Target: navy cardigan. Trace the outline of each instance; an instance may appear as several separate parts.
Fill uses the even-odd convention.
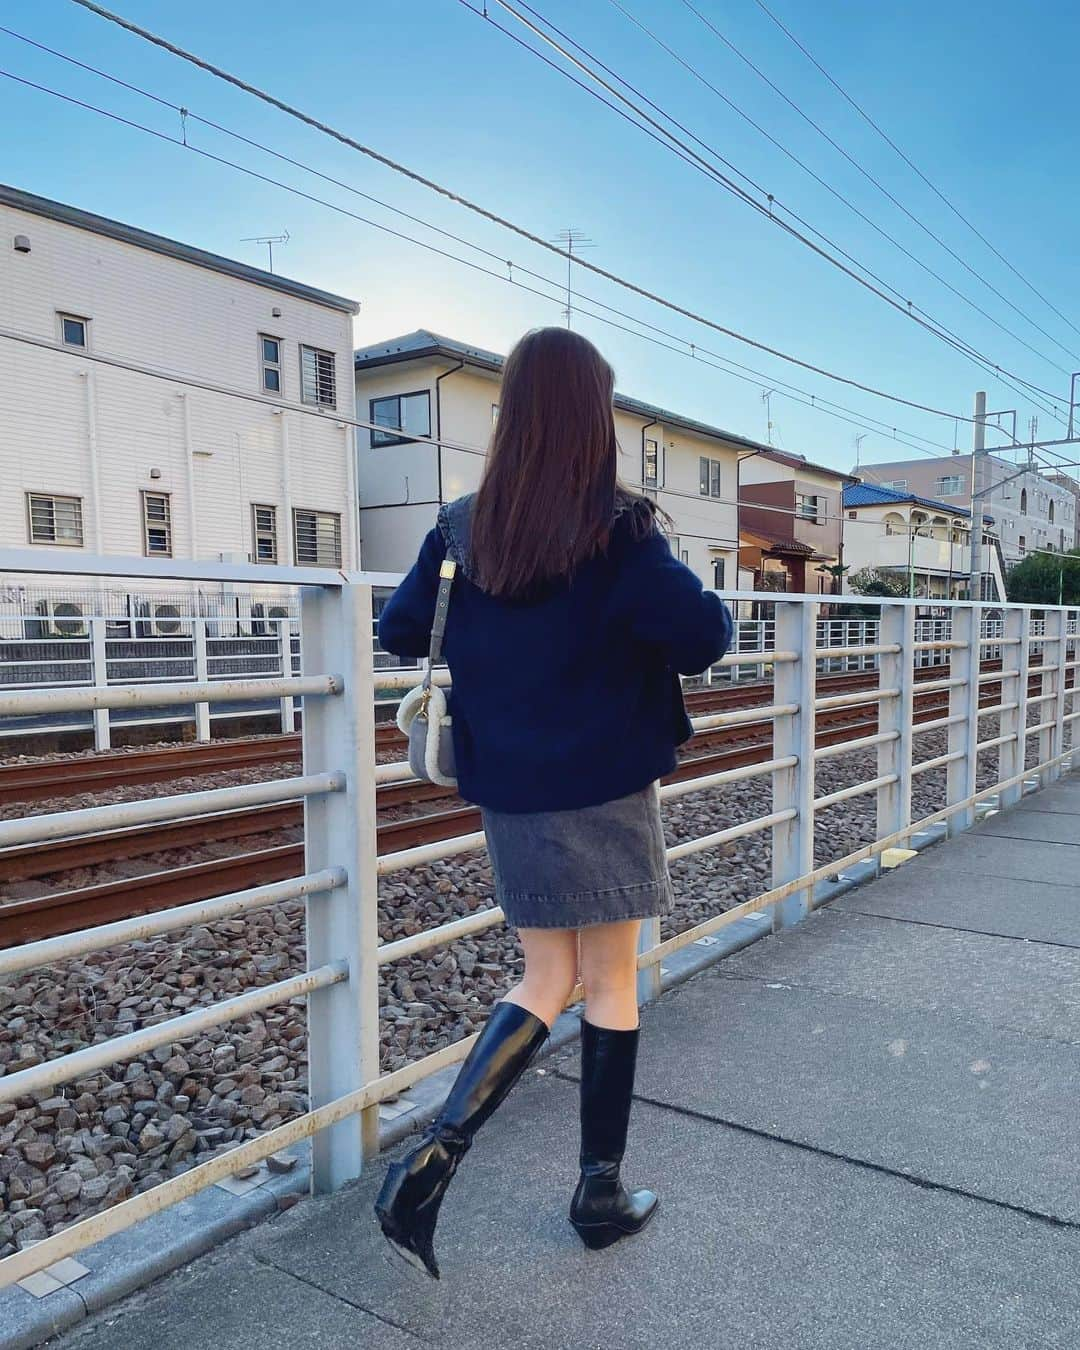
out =
[[[404,658],[427,656],[441,563],[448,552],[459,564],[450,600],[444,651],[453,681],[450,704],[459,791],[464,799],[497,811],[514,813],[578,808],[610,801],[641,789],[675,768],[676,746],[692,736],[677,675],[700,673],[726,653],[733,625],[726,608],[671,551],[665,537],[654,527],[645,539],[636,538],[628,511],[616,515],[607,552],[583,565],[570,583],[557,584],[533,602],[508,601],[487,594],[470,579],[468,531],[472,497],[444,505],[413,567],[382,611],[378,635],[383,648]]]

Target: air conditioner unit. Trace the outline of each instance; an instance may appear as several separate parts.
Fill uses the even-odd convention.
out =
[[[252,636],[268,636],[274,633],[277,627],[276,621],[290,619],[290,611],[287,605],[268,605],[262,602],[253,602],[250,611]]]
[[[89,630],[87,621],[80,606],[73,601],[61,600],[48,600],[41,603],[41,609],[47,619],[46,632],[51,636],[66,638],[85,637]]]
[[[185,634],[187,630],[181,610],[176,605],[169,603],[155,603],[152,608],[151,621],[149,627],[152,635],[158,637],[177,637]]]

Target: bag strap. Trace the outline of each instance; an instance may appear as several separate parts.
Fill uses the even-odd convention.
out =
[[[427,668],[423,684],[425,688],[430,687],[432,669],[440,660],[445,632],[451,591],[457,568],[456,562],[447,556],[440,565],[440,578],[431,633]]]

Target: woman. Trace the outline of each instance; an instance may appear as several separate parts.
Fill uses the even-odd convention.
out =
[[[442,1196],[475,1135],[527,1068],[580,979],[586,992],[582,1034],[580,1175],[569,1218],[586,1245],[598,1249],[643,1228],[658,1202],[650,1190],[627,1191],[619,1178],[632,1099],[638,1036],[636,965],[640,921],[672,909],[656,782],[676,765],[676,746],[691,736],[677,673],[699,673],[724,655],[732,626],[726,609],[674,555],[656,523],[654,505],[618,484],[612,369],[587,339],[558,327],[526,334],[505,364],[498,420],[479,492],[444,506],[411,571],[394,594],[378,625],[382,646],[406,658],[427,654],[443,558],[459,564],[450,599],[444,650],[452,675],[452,732],[460,793],[481,807],[498,903],[519,934],[525,957],[525,978],[495,1006],[439,1115],[407,1158],[391,1166],[375,1207],[385,1235],[404,1257],[439,1278],[432,1240]]]

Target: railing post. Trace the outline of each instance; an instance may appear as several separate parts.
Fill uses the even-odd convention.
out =
[[[963,646],[950,650],[949,676],[964,682],[949,690],[948,714],[958,719],[948,727],[948,753],[959,756],[949,761],[946,773],[946,804],[950,806],[971,796],[976,791],[979,696],[981,605],[971,604],[954,609],[950,636],[953,641],[963,642]],[[947,831],[950,837],[968,829],[974,821],[974,807],[970,805],[948,816]]]
[[[1029,669],[1030,609],[1017,607],[1005,611],[1003,637],[1007,640],[1001,648],[1003,677],[1014,674],[1012,679],[1003,678],[1000,702],[1017,702],[1017,709],[1001,714],[1000,734],[1012,737],[999,747],[999,781],[1005,781],[1022,773],[1025,766]],[[999,792],[999,807],[1006,808],[1017,804],[1023,796],[1023,783],[1019,782]]]
[[[639,970],[637,980],[637,997],[639,1005],[654,1001],[661,995],[662,981],[660,962],[654,962]],[[648,917],[642,920],[639,932],[639,953],[647,952],[659,944],[661,937],[661,922],[659,917]]]
[[[195,678],[197,682],[206,682],[209,678],[208,670],[207,619],[196,615],[192,620],[192,630],[195,664]],[[196,742],[209,742],[211,738],[210,707],[209,702],[197,702],[195,708]]]
[[[773,753],[775,758],[797,756],[797,765],[773,773],[773,812],[796,809],[795,818],[772,827],[772,882],[773,888],[792,882],[814,870],[814,834],[815,730],[817,601],[777,601],[774,630],[775,650],[798,652],[798,661],[777,663],[774,667],[774,696],[777,704],[798,704],[799,711],[794,716],[777,718],[773,732]],[[773,931],[799,922],[810,911],[810,889],[805,887],[773,906]]]
[[[1065,711],[1065,688],[1067,636],[1066,609],[1058,607],[1047,618],[1047,633],[1059,639],[1050,645],[1054,654],[1054,662],[1046,678],[1050,680],[1054,698],[1043,704],[1043,714],[1040,720],[1052,720],[1054,725],[1050,732],[1050,746],[1047,758],[1055,758],[1064,753]],[[1058,763],[1043,773],[1043,786],[1060,779],[1063,771],[1062,763]],[[1044,646],[1044,663],[1046,660],[1046,650]]]
[[[291,618],[284,618],[277,621],[276,627],[278,638],[280,661],[280,672],[283,677],[292,677],[291,644]],[[294,699],[290,694],[280,698],[280,721],[282,733],[291,734],[295,731],[295,710]]]
[[[899,645],[899,653],[882,653],[879,657],[879,685],[883,688],[896,688],[900,690],[899,698],[879,701],[879,732],[897,732],[896,738],[878,746],[878,777],[897,775],[897,782],[877,789],[877,838],[882,839],[903,829],[911,823],[912,801],[912,742],[915,654],[915,607],[910,605],[882,604],[879,640],[881,645]]]
[[[307,872],[333,866],[345,868],[348,881],[325,895],[310,898],[307,907],[307,944],[309,969],[337,959],[348,962],[349,980],[311,994],[308,1005],[309,1093],[313,1109],[377,1079],[379,1071],[379,1029],[374,697],[371,587],[352,581],[339,588],[303,588],[301,607],[302,647],[306,672],[343,675],[344,695],[305,698],[303,724],[304,773],[345,771],[347,790],[305,799],[305,847]],[[315,1136],[312,1143],[312,1188],[317,1193],[328,1191],[359,1175],[364,1160],[378,1149],[378,1109],[375,1105]]]
[[[107,619],[103,616],[95,616],[90,619],[90,649],[92,682],[95,687],[105,687],[108,683],[106,632]],[[110,712],[106,707],[93,710],[94,747],[97,752],[111,749]]]

